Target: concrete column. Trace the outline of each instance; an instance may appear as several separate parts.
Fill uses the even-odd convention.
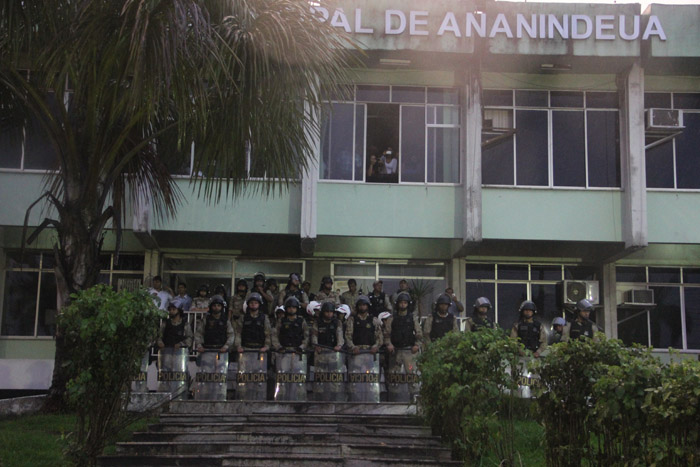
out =
[[[301,210],[300,230],[301,244],[301,250],[303,254],[312,254],[314,249],[317,235],[317,188],[319,177],[319,163],[321,156],[321,148],[320,133],[314,132],[307,126],[307,137],[311,141],[311,145],[313,152],[309,158],[309,164],[307,169],[302,175]],[[317,119],[321,116],[312,109],[308,108],[313,119]]]
[[[617,321],[618,321],[617,314],[616,279],[616,271],[614,263],[607,263],[602,266],[603,274],[601,296],[601,300],[604,304],[603,313],[603,320],[598,319],[598,325],[604,328],[605,334],[607,338],[618,338]]]
[[[481,83],[480,70],[471,69],[466,74],[466,84],[463,89],[465,97],[462,101],[462,109],[463,122],[462,129],[463,159],[464,163],[461,169],[463,185],[463,243],[482,242],[482,191],[481,150],[482,115],[481,102]]]
[[[644,114],[644,72],[638,60],[625,72],[619,75],[617,79],[619,93],[620,113],[620,146],[622,193],[622,236],[626,249],[638,249],[648,245],[646,190]]]

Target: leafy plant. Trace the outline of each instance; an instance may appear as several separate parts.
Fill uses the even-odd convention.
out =
[[[98,285],[71,296],[72,302],[60,316],[60,325],[64,330],[66,342],[66,358],[64,362],[69,379],[67,393],[69,405],[77,412],[77,429],[68,439],[67,457],[78,465],[94,465],[109,438],[118,432],[127,420],[126,412],[130,391],[130,381],[138,374],[140,360],[157,335],[159,321],[166,314],[156,308],[146,290],[115,292],[107,285]]]

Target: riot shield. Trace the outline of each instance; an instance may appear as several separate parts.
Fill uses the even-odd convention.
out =
[[[345,361],[345,354],[327,349],[322,349],[320,352],[315,354],[315,361],[313,379],[313,390],[314,400],[319,401],[327,401],[342,402],[346,400],[345,387],[346,372]]]
[[[237,388],[236,398],[240,400],[256,400],[261,401],[266,400],[267,386],[267,375],[268,359],[266,353],[261,353],[257,350],[247,350],[238,355],[238,367],[236,376]]]
[[[361,353],[348,356],[348,391],[350,402],[367,402],[380,403],[380,387],[379,380],[380,374],[379,355],[370,353],[369,351],[361,351]]]
[[[417,367],[415,360],[416,355],[412,353],[410,348],[406,349],[397,349],[390,357],[389,371],[387,377],[388,402],[398,402],[407,403],[412,402],[419,392],[419,377]]]
[[[142,358],[140,367],[140,371],[136,379],[132,380],[131,387],[131,392],[136,394],[141,393],[148,393],[147,380],[147,373],[149,364],[150,352],[150,347],[146,354]]]
[[[198,367],[195,382],[195,387],[194,394],[195,400],[217,400],[222,401],[226,400],[228,361],[228,352],[206,351],[200,353],[198,357]]]
[[[158,391],[171,393],[171,398],[175,400],[186,400],[188,395],[188,380],[187,365],[189,353],[187,348],[176,348],[168,347],[159,350],[158,359]]]
[[[307,356],[304,354],[294,353],[290,351],[283,353],[277,353],[276,358],[276,384],[274,394],[274,400],[279,401],[307,401],[306,389],[307,371]]]
[[[534,373],[528,368],[530,360],[528,359],[520,359],[520,365],[518,396],[521,398],[532,398],[534,395],[534,391],[540,384],[540,379],[539,374]]]

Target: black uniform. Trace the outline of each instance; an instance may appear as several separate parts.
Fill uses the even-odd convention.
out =
[[[304,318],[300,316],[296,315],[291,320],[287,315],[280,320],[279,339],[280,345],[284,347],[292,347],[296,348],[302,346],[304,339]]]
[[[441,317],[437,312],[433,312],[432,321],[432,326],[430,331],[429,336],[432,341],[439,339],[443,337],[449,332],[453,330],[455,318],[454,315],[448,313],[446,317]],[[392,339],[393,342],[393,336]]]
[[[533,320],[532,322],[520,321],[517,325],[517,336],[523,344],[525,348],[533,352],[537,351],[541,344],[540,339],[540,335],[542,324],[538,321]]]
[[[250,313],[247,311],[243,318],[243,323],[241,329],[241,346],[248,348],[260,348],[265,346],[266,337],[265,332],[265,314],[258,312],[258,317],[252,317]]]
[[[416,343],[416,333],[414,323],[413,314],[409,312],[402,316],[398,313],[394,313],[391,329],[391,343],[396,347],[400,348],[413,347]]]
[[[571,321],[569,336],[570,339],[587,338],[593,338],[593,323],[589,320],[584,320],[582,324],[577,320]]]
[[[203,346],[206,348],[218,348],[223,347],[226,343],[228,338],[227,334],[228,324],[228,320],[225,318],[223,312],[219,318],[214,318],[211,314],[206,316],[203,339]]]
[[[370,302],[369,313],[374,317],[378,317],[379,314],[384,311],[387,311],[387,298],[385,293],[381,292],[375,295],[374,291],[367,296]]]
[[[353,330],[352,341],[355,346],[374,346],[376,342],[375,335],[375,326],[373,317],[369,312],[364,320],[357,315],[352,317],[353,323]]]
[[[187,339],[186,328],[189,324],[183,320],[177,325],[173,325],[169,318],[165,323],[165,328],[164,328],[162,341],[166,347],[173,347],[177,344],[181,344]]]

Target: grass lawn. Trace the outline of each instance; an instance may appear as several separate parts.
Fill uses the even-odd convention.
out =
[[[64,443],[60,438],[74,429],[75,416],[70,414],[62,415],[32,415],[0,420],[0,466],[7,467],[64,466],[68,465],[63,456]],[[154,419],[143,419],[136,422],[120,433],[114,442],[129,440],[131,432],[145,429],[147,424],[154,423]],[[114,452],[115,448],[113,444],[105,449],[106,454]]]

